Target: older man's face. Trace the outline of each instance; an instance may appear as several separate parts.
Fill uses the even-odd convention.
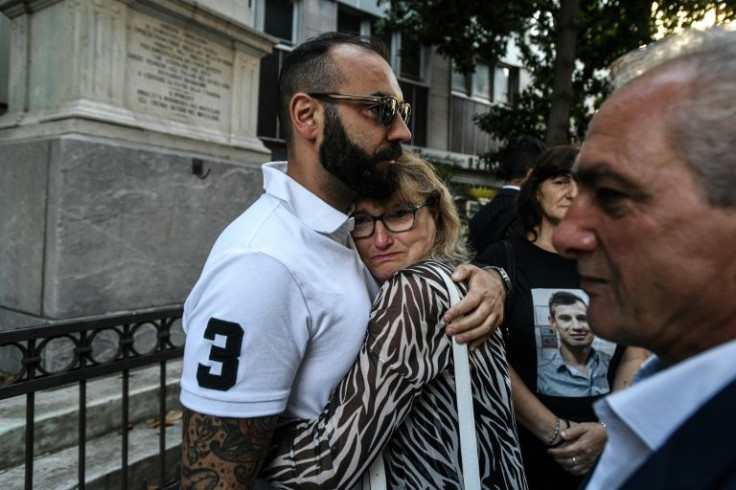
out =
[[[693,74],[689,66],[680,65],[634,82],[612,96],[597,114],[578,158],[577,167],[581,181],[580,191],[554,236],[554,244],[563,254],[577,258],[583,288],[590,298],[588,313],[591,327],[596,334],[615,341],[647,347],[669,360],[676,361],[707,348],[711,327],[736,314],[736,254],[733,249],[736,239],[736,212],[711,207],[704,198],[704,191],[673,146],[666,124],[678,115],[668,111],[673,102],[687,98]]]

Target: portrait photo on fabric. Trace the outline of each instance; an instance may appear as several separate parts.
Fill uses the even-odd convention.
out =
[[[538,288],[532,290],[538,372],[537,388],[542,395],[576,397],[601,395],[609,392],[608,368],[616,347],[614,343],[595,336],[588,323],[587,308],[589,301],[585,292],[579,289],[554,289]]]

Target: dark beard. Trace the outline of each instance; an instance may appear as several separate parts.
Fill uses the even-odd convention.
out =
[[[323,142],[319,150],[319,158],[323,167],[347,187],[361,197],[376,199],[385,199],[394,193],[398,187],[397,169],[395,164],[386,164],[387,160],[396,160],[400,157],[402,149],[400,142],[392,142],[389,147],[372,156],[350,141],[346,133],[336,110],[326,106],[325,111],[325,122]]]

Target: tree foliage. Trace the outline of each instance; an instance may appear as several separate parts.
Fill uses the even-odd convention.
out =
[[[389,28],[399,30],[408,40],[436,46],[440,53],[452,59],[457,71],[471,74],[478,63],[492,64],[505,54],[509,39],[513,38],[520,49],[522,62],[531,74],[531,83],[507,105],[493,105],[488,113],[477,117],[477,124],[500,141],[507,141],[520,134],[531,134],[552,143],[582,140],[591,117],[608,93],[607,67],[621,55],[653,41],[658,35],[690,26],[715,10],[718,22],[733,21],[736,13],[736,0],[715,1],[711,0],[582,0],[491,0],[392,0],[386,24]],[[575,38],[571,52],[558,52],[561,25],[560,14],[570,2],[574,3],[573,17]],[[562,55],[574,60],[574,67],[564,76],[571,77],[572,91],[570,95],[560,92],[559,77],[555,86],[555,73],[562,69],[554,60]],[[552,136],[550,112],[555,106],[559,112],[555,116],[567,129],[567,134]]]

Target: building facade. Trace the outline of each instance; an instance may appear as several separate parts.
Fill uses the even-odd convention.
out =
[[[0,328],[182,303],[196,279],[209,249],[222,228],[262,193],[260,164],[285,158],[285,143],[276,115],[276,82],[283,59],[296,45],[314,35],[333,30],[374,35],[388,4],[367,0],[0,0],[0,187]],[[430,46],[405,43],[400,33],[383,35],[405,99],[413,105],[411,148],[440,167],[453,188],[460,209],[470,214],[477,200],[470,198],[469,189],[491,189],[499,184],[480,165],[478,156],[494,148],[496,143],[475,125],[474,116],[510,99],[524,86],[528,77],[512,47],[506,57],[495,65],[480,65],[470,77],[453,72],[452,63]]]

